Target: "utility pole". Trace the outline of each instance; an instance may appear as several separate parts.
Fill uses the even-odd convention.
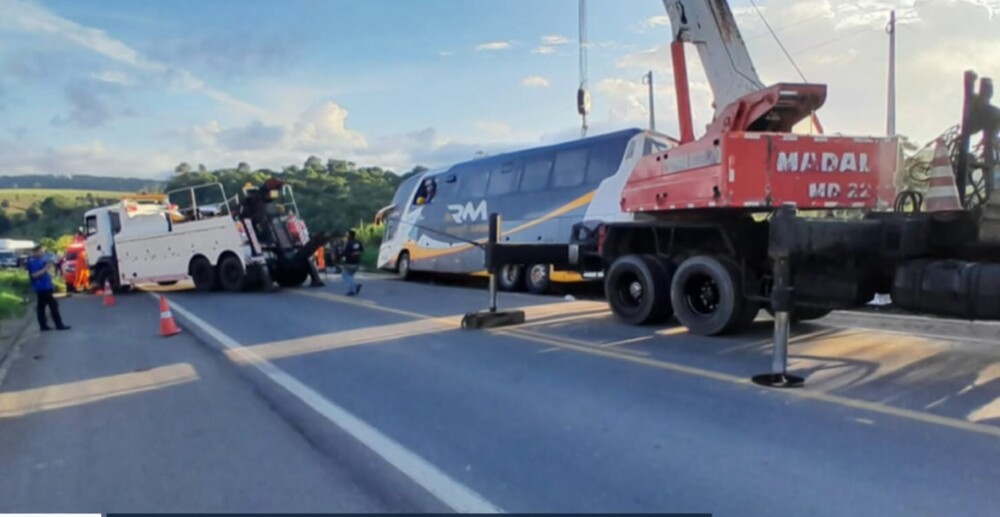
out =
[[[577,94],[577,106],[578,114],[582,117],[581,138],[586,137],[588,128],[587,117],[591,108],[591,98],[587,83],[588,79],[588,59],[587,52],[588,48],[587,29],[586,0],[579,0],[579,68],[580,82]]]
[[[648,85],[648,93],[649,99],[648,103],[649,111],[649,128],[651,131],[655,131],[655,119],[654,96],[654,90],[653,73],[651,69],[642,78],[642,83]]]
[[[894,136],[896,132],[895,116],[896,112],[895,103],[895,53],[896,31],[896,14],[894,9],[890,14],[890,20],[886,28],[890,38],[889,55],[889,70],[887,100],[887,123],[886,130],[887,136]]]

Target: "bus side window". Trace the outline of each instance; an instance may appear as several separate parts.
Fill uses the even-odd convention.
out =
[[[600,145],[591,149],[589,162],[587,167],[586,180],[586,184],[595,184],[615,174],[622,162],[625,149],[624,142],[608,142]]]
[[[432,177],[423,180],[414,197],[413,204],[418,205],[426,204],[432,202],[436,195],[437,187],[437,179]]]
[[[520,185],[520,192],[528,192],[542,190],[548,185],[553,163],[551,156],[539,156],[529,160],[525,166]]]
[[[585,148],[569,150],[560,152],[556,157],[552,183],[554,187],[571,187],[580,185],[584,182],[588,157],[588,149]]]
[[[515,165],[515,162],[506,162],[491,171],[487,192],[487,196],[498,196],[512,193],[516,191],[521,169]]]
[[[482,198],[485,194],[490,175],[488,170],[483,166],[478,166],[465,171],[460,178],[459,195],[462,199],[469,198]]]

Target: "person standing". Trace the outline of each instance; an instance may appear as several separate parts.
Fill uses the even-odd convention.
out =
[[[347,236],[342,255],[344,264],[342,272],[342,276],[348,288],[347,296],[354,296],[360,293],[362,285],[356,282],[354,276],[359,268],[361,254],[364,250],[363,246],[356,238],[356,234],[354,230],[348,230]]]
[[[69,326],[64,324],[61,318],[57,301],[54,296],[54,286],[49,271],[52,265],[45,257],[42,246],[36,246],[33,250],[32,256],[27,260],[26,265],[32,286],[36,293],[37,301],[37,317],[39,325],[41,331],[47,331],[52,329],[48,326],[45,310],[48,307],[57,330],[69,330]]]

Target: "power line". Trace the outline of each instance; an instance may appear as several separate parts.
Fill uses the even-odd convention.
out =
[[[754,0],[749,0],[749,1],[764,24],[779,46],[781,50],[799,75],[803,82],[809,83],[808,81],[795,61],[785,47],[783,43],[772,28],[757,5]]]

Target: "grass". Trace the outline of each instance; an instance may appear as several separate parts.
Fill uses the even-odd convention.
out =
[[[24,300],[30,289],[30,283],[26,271],[18,269],[4,269],[0,271],[0,322],[9,318],[19,316],[23,311],[25,305]]]
[[[23,212],[34,203],[40,203],[49,197],[86,198],[88,193],[97,198],[116,198],[133,193],[110,191],[66,189],[20,189],[0,189],[0,200],[7,200],[9,207],[5,210],[10,214]]]
[[[384,229],[384,225],[369,225],[363,224],[355,229],[357,239],[361,242],[364,247],[360,260],[362,269],[371,270],[376,269],[379,249],[383,237]]]

